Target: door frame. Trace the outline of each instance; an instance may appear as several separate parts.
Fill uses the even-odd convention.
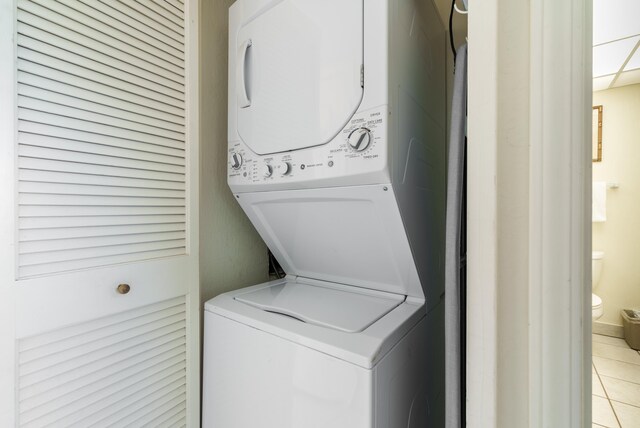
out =
[[[187,347],[187,353],[186,357],[187,369],[186,378],[189,383],[186,393],[187,407],[186,423],[188,427],[198,427],[201,423],[201,337],[200,324],[202,305],[200,300],[199,239],[200,151],[200,73],[199,16],[200,0],[185,0],[184,4],[185,28],[185,116],[186,168],[190,172],[187,184],[187,237],[186,248],[190,259],[188,281],[188,293],[186,297],[187,315],[187,337],[191,342]]]
[[[14,285],[15,271],[15,209],[16,205],[14,175],[16,156],[16,118],[15,107],[17,103],[16,78],[16,61],[6,59],[16,57],[15,34],[16,17],[15,0],[0,0],[0,59],[0,97],[0,315],[0,390],[0,426],[15,426],[17,408],[15,391],[16,379],[15,370],[16,356],[15,329],[15,289]]]
[[[565,2],[549,0],[532,0],[520,7],[507,0],[486,0],[471,3],[469,10],[468,235],[467,384],[467,426],[474,427],[513,426],[546,426],[591,427],[591,313],[590,309],[591,193],[590,121],[591,99],[591,43],[592,9],[591,0],[572,0]],[[511,148],[520,141],[508,140],[516,135],[515,130],[525,130],[527,182],[523,192],[509,193],[516,170],[511,164],[522,160]],[[526,109],[505,114],[499,105],[510,97],[528,98]],[[505,214],[504,206],[525,206],[526,215],[514,220]],[[521,394],[506,386],[510,378],[521,378],[525,373]],[[527,246],[520,253],[509,252],[509,240],[524,240]],[[516,269],[527,272],[522,281],[513,282],[507,273]],[[507,40],[515,36],[526,40],[514,50]],[[525,18],[525,25],[514,28],[513,19]],[[522,342],[523,333],[526,351],[520,352],[514,345]],[[507,91],[515,85],[524,91],[515,95]],[[512,73],[525,62],[526,73]],[[524,259],[524,266],[513,263]]]

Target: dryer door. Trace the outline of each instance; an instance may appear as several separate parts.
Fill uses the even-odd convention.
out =
[[[241,25],[235,38],[235,50],[230,57],[236,73],[230,73],[229,79],[234,79],[235,95],[235,110],[229,113],[237,115],[237,127],[240,138],[255,152],[261,155],[286,151],[324,144],[332,140],[344,127],[355,112],[362,98],[361,72],[363,61],[363,0],[275,0],[256,15],[242,17],[247,21]]]

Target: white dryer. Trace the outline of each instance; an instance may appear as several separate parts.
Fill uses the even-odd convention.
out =
[[[206,303],[203,393],[203,426],[227,428],[302,428],[311,427],[356,428],[440,427],[444,425],[444,335],[443,330],[446,94],[444,29],[431,0],[238,0],[230,9],[229,54],[228,186],[288,275],[283,279],[220,295]]]

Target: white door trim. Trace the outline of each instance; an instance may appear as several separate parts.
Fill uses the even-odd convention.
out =
[[[496,427],[507,421],[520,421],[522,426],[539,427],[545,426],[586,427],[591,425],[590,264],[590,190],[591,18],[591,0],[564,1],[534,0],[520,7],[507,0],[487,0],[470,4],[469,23],[468,218],[467,371],[466,421],[468,427]],[[528,194],[514,194],[510,186],[518,160],[523,158],[512,148],[523,142],[509,139],[519,136],[523,128],[528,127],[528,180]],[[528,96],[510,91],[515,86],[529,96],[528,109],[505,113],[499,102],[513,103],[510,98]],[[510,240],[527,240],[526,266],[513,265],[523,257],[509,252]],[[521,395],[510,389],[504,379],[523,378],[522,371],[527,373]],[[514,219],[503,207],[525,205],[528,216]],[[508,282],[515,270],[529,269],[522,282]],[[512,35],[530,40],[516,48],[504,39]],[[518,352],[513,345],[522,342],[522,334],[526,334],[527,352]],[[513,20],[524,18],[530,26],[514,27]],[[522,66],[528,60],[528,74],[515,72]]]
[[[12,58],[15,58],[15,31],[16,13],[13,0],[0,0],[0,67],[0,315],[0,395],[0,426],[13,427],[16,419],[15,380],[14,368],[16,348],[14,339],[15,321],[14,311],[15,291],[13,280],[15,276],[15,194],[14,175],[16,154],[15,150],[16,118],[15,108],[16,102],[16,66]]]
[[[575,0],[564,2],[549,0],[533,0],[531,4],[530,139],[530,285],[530,353],[530,426],[549,426],[584,427],[591,426],[591,289],[590,285],[591,213],[591,162],[590,133],[592,85],[591,80],[592,22],[591,1]]]
[[[186,0],[185,5],[185,62],[186,74],[185,78],[186,132],[186,166],[189,173],[187,184],[188,209],[187,250],[190,257],[189,276],[185,279],[188,283],[187,308],[187,336],[190,341],[187,351],[187,382],[189,383],[187,391],[187,427],[200,427],[200,407],[201,403],[200,392],[201,375],[200,350],[201,337],[200,324],[201,312],[199,266],[199,195],[200,123],[200,114],[199,101],[200,97],[199,74],[199,0]]]

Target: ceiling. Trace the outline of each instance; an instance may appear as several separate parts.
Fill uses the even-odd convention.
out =
[[[640,83],[640,0],[593,0],[593,90],[597,91],[611,88]]]

